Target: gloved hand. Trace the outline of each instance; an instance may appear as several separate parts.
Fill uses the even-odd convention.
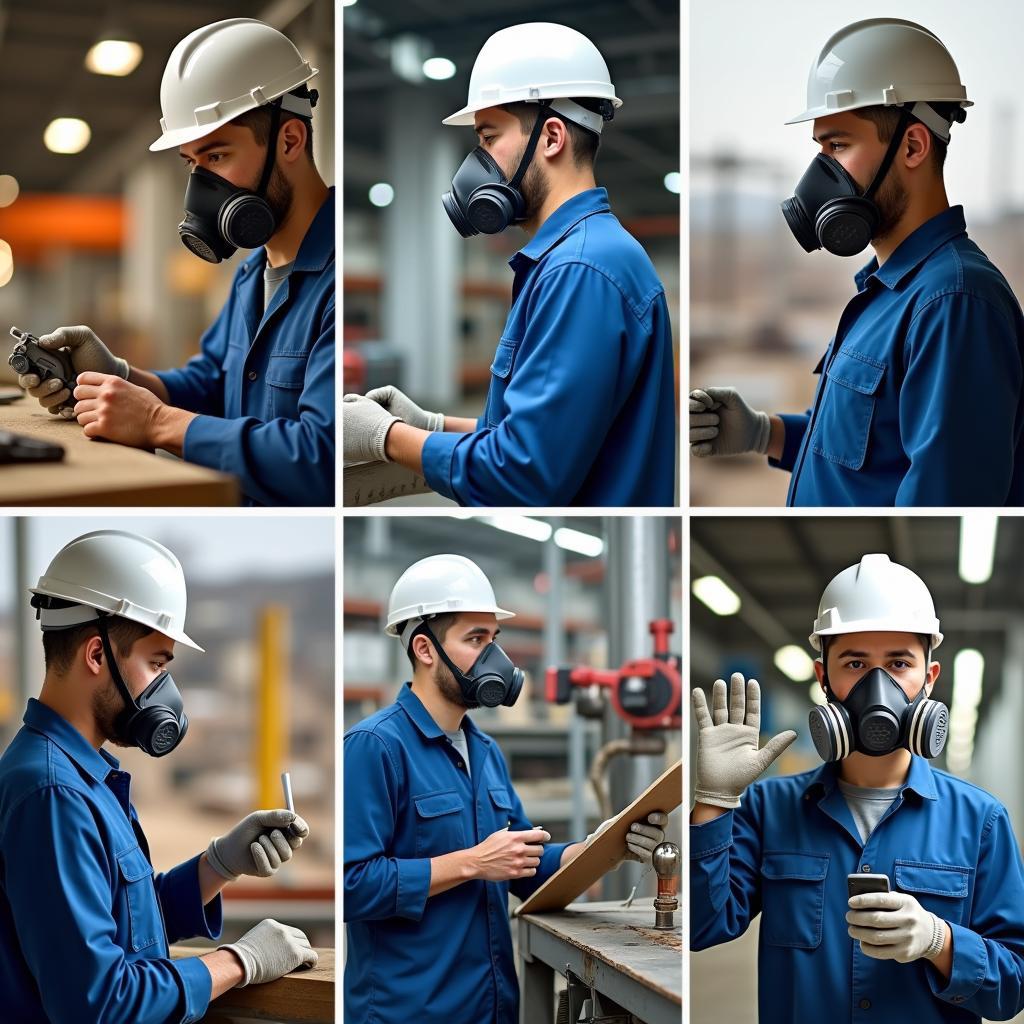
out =
[[[235,881],[241,874],[267,878],[277,872],[283,863],[291,859],[294,851],[300,847],[310,831],[306,822],[292,811],[284,809],[259,810],[250,814],[225,835],[211,840],[206,852],[209,864],[216,872],[229,881]]]
[[[654,848],[666,839],[663,826],[668,823],[668,815],[658,810],[648,814],[646,821],[638,821],[631,824],[626,836],[627,851],[622,859],[640,862],[650,865]],[[613,823],[614,817],[605,820],[585,839],[588,843]]]
[[[756,680],[750,679],[745,685],[742,673],[732,673],[729,706],[726,711],[726,685],[723,679],[716,680],[713,687],[713,719],[708,710],[703,689],[695,688],[692,692],[692,706],[699,731],[695,780],[695,798],[697,802],[727,808],[738,808],[743,790],[760,776],[796,738],[796,732],[786,731],[775,736],[762,748],[758,749],[760,722],[760,689]]]
[[[300,929],[280,923],[271,919],[264,919],[234,943],[222,945],[216,948],[232,950],[240,960],[244,971],[244,978],[239,987],[273,981],[301,967],[313,968],[318,963],[318,954],[311,948],[308,938]]]
[[[384,407],[367,397],[348,393],[343,400],[343,458],[345,463],[382,462],[390,461],[385,454],[385,439],[392,424],[402,418],[388,412]]]
[[[114,375],[127,379],[129,372],[129,365],[126,360],[115,356],[88,326],[68,326],[57,328],[54,332],[39,336],[38,341],[42,348],[53,351],[67,347],[76,375],[89,370]],[[74,418],[70,390],[61,386],[58,381],[52,380],[41,383],[37,374],[26,374],[18,376],[18,383],[48,411],[66,418]]]
[[[903,964],[922,958],[932,959],[939,955],[945,942],[945,923],[923,907],[914,896],[900,892],[862,894],[851,897],[848,902],[851,911],[846,914],[849,936],[860,941],[863,952],[868,956],[878,959],[894,959]]]
[[[398,417],[410,426],[432,432],[444,430],[444,413],[425,411],[400,390],[393,386],[385,386],[368,391],[364,397],[376,402],[387,411]]]
[[[698,457],[738,455],[748,452],[766,453],[770,440],[771,422],[767,413],[752,409],[733,387],[710,387],[691,391],[689,397],[689,438],[691,454]]]

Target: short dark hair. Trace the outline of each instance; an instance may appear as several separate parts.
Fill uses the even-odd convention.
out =
[[[886,144],[890,142],[898,126],[902,112],[901,107],[876,105],[858,109],[853,111],[855,115],[874,124],[880,141]],[[941,176],[947,155],[948,143],[932,133],[932,151],[933,167]],[[930,105],[936,113],[947,121],[952,122],[954,110],[959,107],[959,103],[931,103]]]
[[[457,613],[450,612],[434,615],[429,618],[429,626],[439,642],[443,643],[449,630],[457,619]],[[413,668],[417,667],[417,659],[412,650],[411,637],[406,652]],[[405,624],[399,627],[400,635]]]
[[[231,124],[250,128],[257,143],[262,146],[268,144],[272,117],[272,111],[268,105],[263,105],[239,115],[231,120]],[[305,147],[305,153],[312,163],[313,157],[313,132],[312,119],[285,110],[281,110],[280,125],[291,119],[301,120],[306,126],[307,131]],[[305,85],[295,90],[290,94],[305,99],[309,99],[309,90]]]
[[[96,622],[89,622],[81,625],[59,630],[45,630],[42,635],[45,668],[61,676],[70,669],[79,647],[92,637],[100,635]],[[127,657],[137,641],[154,632],[154,628],[113,615],[107,618],[108,630],[112,646],[118,655]]]
[[[594,166],[600,143],[600,135],[583,127],[552,110],[549,116],[559,117],[565,125],[572,145],[573,164],[578,169]],[[538,114],[538,104],[523,101],[502,105],[503,109],[517,117],[524,133],[529,134],[532,130]],[[600,102],[584,98],[572,101],[596,113]]]

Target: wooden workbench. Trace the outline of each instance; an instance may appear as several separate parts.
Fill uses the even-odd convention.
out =
[[[317,948],[319,960],[315,968],[295,972],[273,982],[233,989],[212,1002],[200,1024],[239,1024],[250,1021],[272,1021],[278,1024],[335,1024],[335,949]],[[171,948],[172,958],[177,959],[210,951],[184,946],[175,946]]]
[[[648,1024],[678,1024],[682,1010],[682,949],[680,911],[676,911],[676,927],[671,930],[655,930],[653,898],[636,899],[628,910],[620,901],[570,904],[565,910],[546,913],[528,913],[518,917],[521,998],[520,1021],[524,1024],[554,1020],[554,974],[569,969],[583,981]]]
[[[62,445],[66,454],[62,462],[18,465],[0,464],[0,505],[36,505],[217,506],[238,504],[237,478],[213,470],[130,447],[86,438],[77,422],[50,415],[31,398],[0,407],[0,429]]]

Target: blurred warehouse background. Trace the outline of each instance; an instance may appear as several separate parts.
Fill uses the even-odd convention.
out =
[[[159,86],[165,63],[176,42],[203,24],[231,17],[256,17],[285,33],[320,72],[310,83],[321,95],[313,119],[314,160],[328,185],[334,176],[334,20],[331,0],[274,0],[257,4],[215,0],[178,0],[174,3],[145,0],[4,0],[0,8],[0,129],[6,142],[0,164],[0,335],[12,324],[40,335],[60,325],[87,323],[115,352],[142,368],[161,369],[179,365],[198,350],[198,339],[218,314],[243,251],[219,266],[203,262],[185,249],[178,236],[188,171],[176,150],[152,154],[147,147],[159,135]],[[0,380],[13,381],[5,358],[0,361]]]
[[[583,666],[614,670],[633,660],[653,657],[655,646],[650,623],[667,619],[676,625],[667,642],[670,653],[680,654],[680,520],[660,517],[386,517],[346,518],[344,573],[344,728],[392,702],[409,675],[409,664],[398,642],[382,633],[391,586],[411,563],[429,555],[449,552],[471,557],[491,579],[498,601],[517,615],[502,624],[501,644],[511,659],[528,673],[523,695],[513,708],[472,710],[473,720],[499,743],[527,813],[551,832],[554,841],[582,840],[603,819],[621,810],[682,754],[680,729],[635,728],[635,720],[615,713],[606,687],[576,687],[573,701],[560,705],[545,700],[545,669],[550,666]],[[632,739],[649,754],[605,753],[597,763],[610,805],[602,811],[587,776],[605,743]],[[591,896],[607,899],[625,897],[637,880],[637,865],[627,864],[608,874]],[[679,811],[671,815],[668,838],[679,844]],[[654,895],[650,874],[637,895]],[[678,694],[664,707],[678,719]]]
[[[182,693],[191,726],[181,747],[164,759],[153,759],[135,749],[112,749],[133,778],[132,798],[150,842],[158,871],[190,858],[256,807],[283,807],[280,771],[291,770],[296,810],[310,822],[311,834],[301,853],[273,884],[244,879],[225,891],[225,942],[267,916],[308,928],[313,944],[333,947],[334,785],[333,689],[334,685],[334,526],[331,518],[101,518],[0,518],[0,743],[5,747],[20,727],[26,700],[38,694],[43,678],[42,643],[28,593],[59,548],[75,537],[95,529],[123,529],[146,535],[170,548],[182,562],[188,587],[187,630],[206,652],[176,649],[173,675]]]
[[[598,185],[608,189],[612,210],[647,250],[666,289],[678,353],[679,249],[679,5],[673,0],[575,0],[552,4],[501,0],[483,6],[460,0],[443,4],[420,0],[399,4],[378,0],[359,0],[344,7],[344,204],[344,295],[345,391],[363,392],[381,384],[396,384],[428,408],[440,408],[455,415],[478,416],[482,409],[494,353],[511,302],[512,273],[506,262],[527,240],[519,229],[462,240],[442,209],[441,197],[466,154],[477,145],[473,129],[444,127],[440,120],[465,104],[470,70],[479,48],[496,30],[525,21],[549,21],[568,25],[588,35],[604,55],[623,105],[603,134],[595,169]]]
[[[1005,275],[1019,297],[1024,296],[1024,178],[1021,174],[1021,99],[1004,70],[1019,63],[1016,41],[1024,27],[1024,10],[1013,0],[989,0],[983,18],[965,18],[963,5],[952,0],[906,0],[860,3],[855,12],[809,0],[784,0],[768,5],[746,0],[693,4],[691,15],[690,233],[691,237],[690,386],[733,385],[756,408],[774,412],[801,412],[811,404],[817,379],[812,372],[834,334],[842,311],[856,290],[852,275],[871,259],[871,250],[845,260],[824,252],[805,254],[790,232],[779,209],[819,148],[811,141],[811,124],[785,126],[783,122],[803,110],[808,68],[824,43],[836,30],[855,20],[887,16],[917,21],[933,31],[951,51],[973,103],[965,124],[954,127],[945,173],[949,202],[964,205],[969,233]],[[790,474],[771,469],[763,457],[747,456],[725,459],[690,460],[691,505],[784,505]]]
[[[806,725],[811,702],[823,702],[811,660],[815,653],[807,642],[823,589],[833,576],[868,553],[881,552],[919,574],[931,590],[945,639],[934,657],[943,665],[932,696],[950,707],[950,734],[944,753],[931,764],[978,784],[1006,804],[1019,840],[1024,846],[1024,759],[1018,737],[1024,721],[1024,601],[1019,568],[1024,561],[1024,521],[977,512],[964,517],[817,517],[693,518],[691,522],[691,621],[688,648],[691,684],[709,690],[714,680],[738,671],[758,679],[762,688],[762,738],[786,729],[795,729],[798,740],[778,759],[772,771],[786,776],[821,766]],[[694,955],[691,964],[693,1022],[727,1019],[742,1024],[756,1021],[756,959],[757,921],[741,939]],[[696,729],[691,725],[691,757],[696,752]]]

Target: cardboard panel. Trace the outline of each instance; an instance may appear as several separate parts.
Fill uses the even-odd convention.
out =
[[[617,865],[626,849],[625,840],[630,824],[643,819],[652,811],[670,813],[682,803],[682,761],[680,760],[667,770],[617,816],[611,825],[591,841],[577,857],[558,871],[517,908],[516,915],[563,909],[573,900]]]
[[[347,507],[366,506],[399,497],[431,493],[431,489],[424,478],[398,464],[383,462],[347,464],[343,471],[343,504]]]

